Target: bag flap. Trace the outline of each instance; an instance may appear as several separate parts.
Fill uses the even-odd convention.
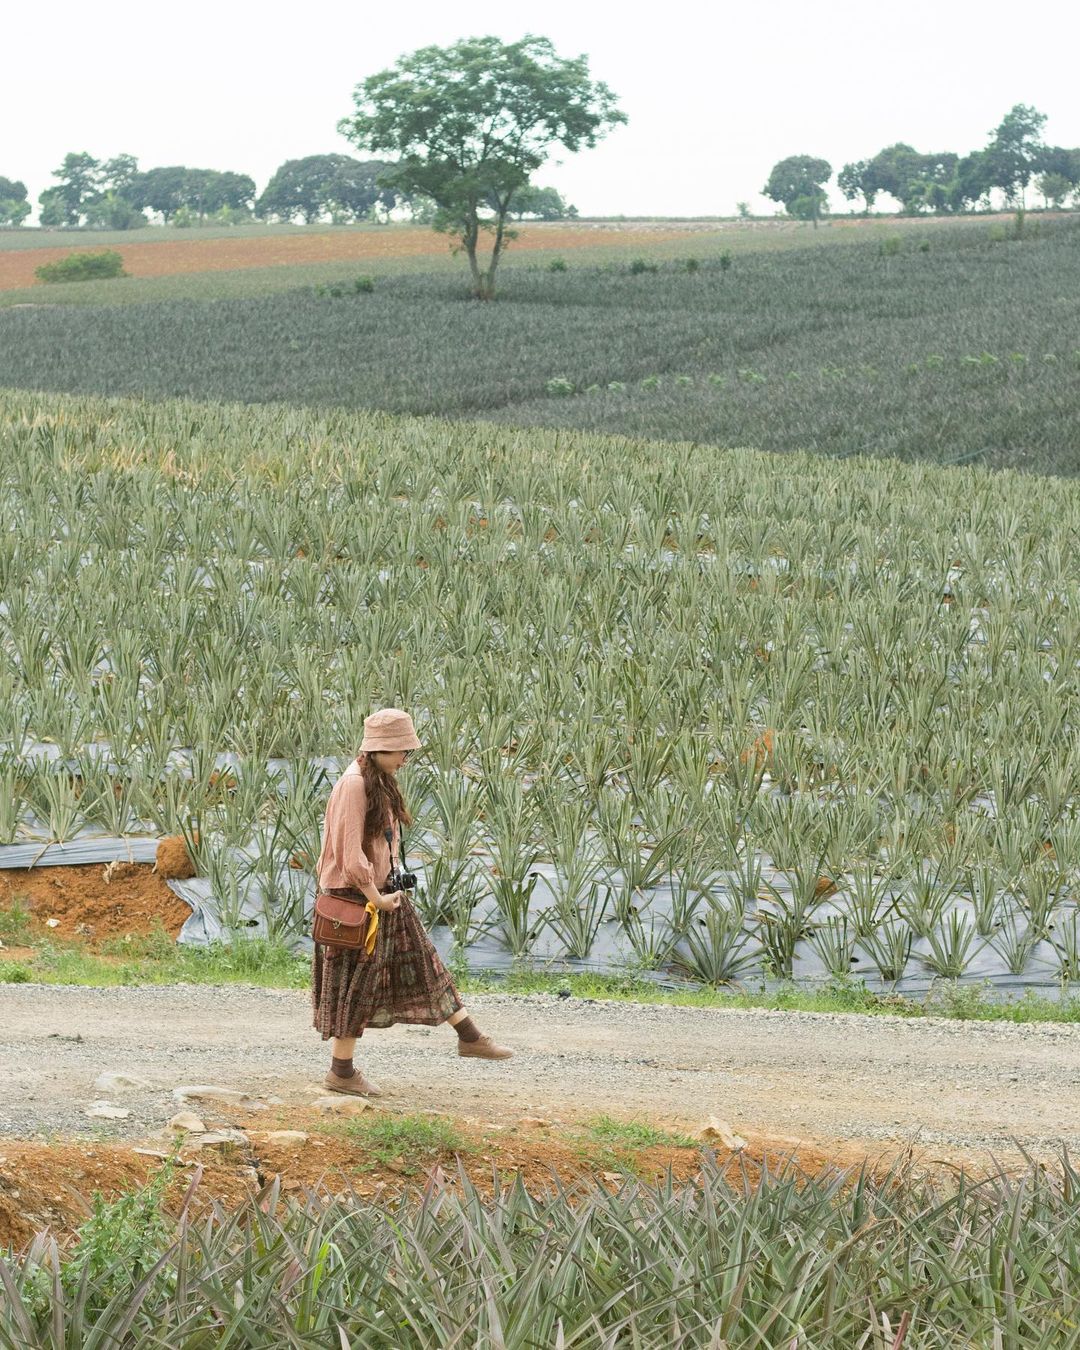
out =
[[[358,902],[342,897],[335,896],[320,892],[315,899],[315,913],[321,917],[335,923],[352,927],[361,927],[366,923],[368,916],[365,902]]]

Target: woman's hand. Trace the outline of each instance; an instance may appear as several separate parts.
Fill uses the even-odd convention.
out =
[[[376,906],[380,911],[387,912],[393,911],[398,909],[404,896],[404,892],[399,891],[388,894],[380,894],[375,902]]]

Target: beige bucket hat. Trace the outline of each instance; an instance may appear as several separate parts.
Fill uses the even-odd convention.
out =
[[[366,718],[364,724],[364,737],[359,752],[417,750],[422,748],[409,715],[400,709],[388,708],[375,712]]]

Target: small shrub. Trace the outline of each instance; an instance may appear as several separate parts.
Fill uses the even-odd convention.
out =
[[[575,387],[572,381],[564,377],[553,377],[547,381],[545,387],[548,394],[559,397],[566,397],[572,395],[575,391]]]
[[[718,262],[721,272],[725,273],[731,269],[733,263],[733,259],[731,253],[725,250],[719,256]]]
[[[629,271],[631,275],[640,275],[646,273],[654,273],[658,271],[658,264],[639,257],[632,260],[629,265]]]
[[[700,270],[701,263],[697,258],[692,257],[685,260],[684,265],[686,271],[691,274],[696,273]]]
[[[0,984],[7,983],[14,984],[29,983],[33,977],[30,969],[21,963],[8,961],[0,961]]]
[[[44,283],[52,283],[111,278],[126,276],[121,255],[113,249],[94,253],[74,253],[56,261],[44,264],[35,269],[35,275]]]
[[[891,236],[880,241],[879,250],[880,256],[887,258],[896,256],[900,253],[902,244],[900,237],[896,236]]]
[[[93,1197],[91,1214],[78,1230],[78,1241],[70,1258],[64,1262],[60,1272],[61,1286],[70,1296],[84,1282],[87,1289],[86,1311],[92,1316],[102,1314],[111,1299],[125,1293],[145,1275],[170,1240],[170,1223],[162,1208],[162,1202],[175,1171],[175,1159],[168,1159],[143,1186],[109,1201],[96,1191]],[[168,1284],[163,1278],[158,1289],[159,1295]]]
[[[931,250],[930,240],[922,240],[918,246],[921,253],[929,253]]]
[[[21,897],[15,895],[9,908],[5,910],[0,910],[0,939],[12,943],[20,942],[26,938],[29,932],[30,924],[30,911],[24,904]]]
[[[559,273],[568,271],[568,263],[562,258],[555,258],[548,263],[547,268],[548,272]]]
[[[353,282],[353,292],[357,294],[365,294],[372,293],[375,288],[374,279],[368,275],[362,275],[355,278]]]

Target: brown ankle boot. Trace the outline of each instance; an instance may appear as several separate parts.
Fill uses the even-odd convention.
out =
[[[462,1057],[472,1057],[493,1060],[499,1060],[511,1058],[514,1052],[506,1047],[496,1044],[490,1036],[482,1035],[478,1040],[472,1041],[458,1040],[458,1054]]]
[[[382,1093],[373,1083],[366,1079],[362,1071],[356,1070],[351,1077],[347,1078],[340,1077],[332,1071],[328,1072],[324,1081],[324,1086],[328,1091],[373,1098],[381,1097]]]

